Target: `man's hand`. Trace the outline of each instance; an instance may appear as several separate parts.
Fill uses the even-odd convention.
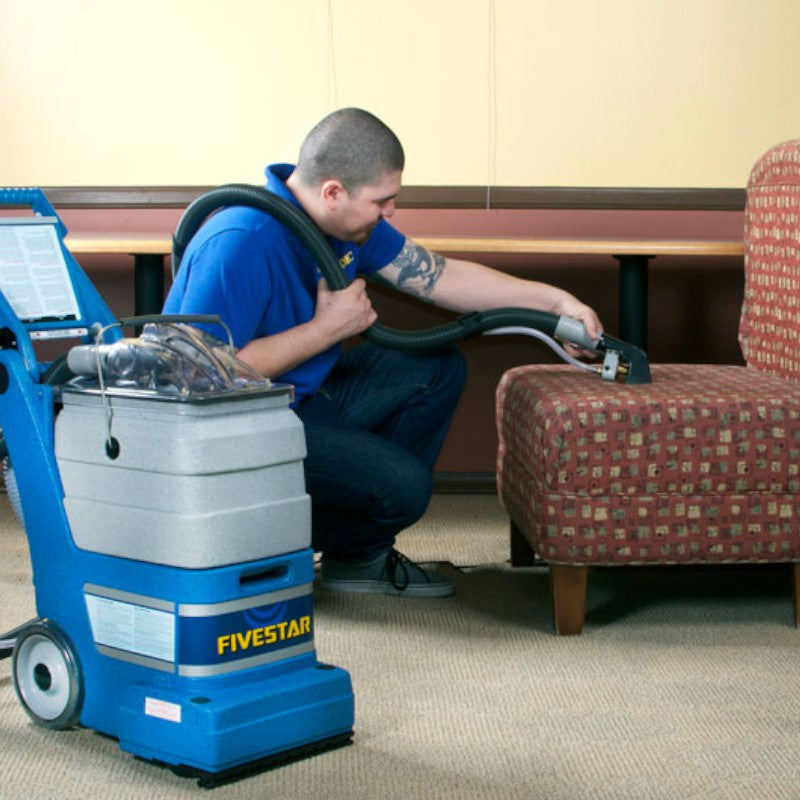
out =
[[[276,378],[348,337],[361,333],[375,321],[377,316],[367,295],[365,281],[359,278],[343,290],[332,292],[324,279],[320,279],[317,289],[317,301],[314,316],[309,322],[288,329],[280,333],[254,339],[237,352],[237,356],[267,377]]]
[[[325,278],[320,278],[317,288],[317,300],[313,323],[319,326],[332,344],[362,332],[376,321],[377,315],[366,292],[366,282],[361,278],[356,278],[346,289],[331,291]]]

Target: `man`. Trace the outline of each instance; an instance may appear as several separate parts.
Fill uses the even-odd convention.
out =
[[[325,234],[352,284],[332,293],[305,246],[275,218],[254,208],[227,207],[211,217],[190,242],[164,308],[165,313],[217,313],[231,329],[238,357],[269,378],[295,385],[295,410],[304,424],[308,452],[304,464],[307,489],[312,499],[312,545],[321,554],[321,585],[331,590],[431,597],[453,594],[454,586],[445,576],[418,567],[394,549],[395,535],[422,517],[430,499],[432,470],[466,379],[464,360],[455,347],[426,352],[390,350],[367,343],[342,351],[341,342],[366,330],[376,319],[362,275],[373,275],[402,291],[458,313],[500,307],[523,306],[578,318],[595,338],[603,331],[596,313],[567,292],[549,285],[516,278],[475,263],[441,257],[412,242],[389,224],[401,184],[404,156],[400,141],[386,125],[364,110],[349,108],[332,113],[315,126],[302,145],[297,167],[280,163],[267,168],[267,189],[300,207]]]

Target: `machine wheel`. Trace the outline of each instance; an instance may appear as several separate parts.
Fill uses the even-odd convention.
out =
[[[83,687],[79,664],[70,641],[57,625],[48,620],[42,620],[24,628],[18,635],[12,656],[12,676],[16,693],[24,709],[34,722],[44,727],[61,730],[75,726],[78,722],[83,698]]]

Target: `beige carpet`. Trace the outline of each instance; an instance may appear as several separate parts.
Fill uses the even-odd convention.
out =
[[[493,496],[436,496],[426,519],[402,537],[401,549],[414,558],[451,561],[463,569],[446,566],[457,582],[457,596],[439,600],[336,596],[319,591],[316,597],[316,641],[320,658],[350,670],[357,702],[354,745],[212,790],[214,798],[357,800],[458,798],[578,800],[800,799],[800,634],[793,628],[788,574],[784,569],[650,570],[600,570],[591,574],[587,628],[581,637],[557,638],[552,634],[546,570],[511,571],[508,565],[505,517]],[[52,732],[30,724],[14,694],[8,660],[0,661],[0,798],[141,798],[149,800],[195,797],[204,793],[195,783],[122,753],[114,741],[89,731]],[[0,505],[0,632],[28,619],[34,612],[25,539],[2,498]]]

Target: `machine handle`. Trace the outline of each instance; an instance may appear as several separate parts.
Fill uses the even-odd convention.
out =
[[[30,187],[1,187],[0,192],[0,206],[13,207],[28,207],[39,217],[51,218],[55,224],[59,233],[62,238],[66,235],[67,231],[66,227],[57,214],[54,208],[41,189]]]
[[[121,327],[132,326],[142,326],[148,324],[175,323],[198,324],[212,324],[219,325],[227,334],[229,350],[233,356],[235,352],[234,342],[231,331],[227,324],[217,315],[213,314],[153,314],[121,318],[118,323]]]
[[[170,323],[186,323],[190,324],[194,323],[221,324],[221,319],[218,315],[210,314],[175,314],[171,315],[159,314],[152,314],[121,318],[118,323],[123,327],[144,325],[147,324]]]

